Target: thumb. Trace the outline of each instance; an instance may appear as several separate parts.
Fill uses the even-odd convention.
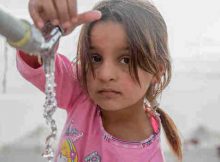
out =
[[[98,20],[102,17],[102,13],[101,12],[97,10],[92,10],[94,11],[88,11],[78,15],[77,18],[77,25],[82,25],[80,24],[91,22],[97,20]]]

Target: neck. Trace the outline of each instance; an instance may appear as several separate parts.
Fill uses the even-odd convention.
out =
[[[151,135],[153,131],[148,117],[147,116],[143,108],[143,104],[137,104],[134,106],[130,107],[117,111],[108,111],[101,109],[101,113],[102,117],[103,125],[106,131],[112,135],[118,138],[129,141],[137,141],[146,139],[149,135]]]
[[[134,122],[135,120],[135,122],[141,119],[146,119],[146,116],[143,108],[143,104],[139,104],[141,105],[138,105],[122,109],[123,110],[113,111],[108,111],[101,109],[102,119],[104,122],[113,124],[114,123]]]

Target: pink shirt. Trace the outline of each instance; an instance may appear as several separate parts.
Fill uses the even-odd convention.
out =
[[[73,65],[65,56],[57,54],[55,59],[56,63],[56,71],[55,75],[57,86],[56,91],[58,107],[65,109],[67,112],[67,118],[60,140],[55,159],[56,162],[164,162],[164,159],[160,144],[160,128],[159,119],[153,116],[151,120],[154,132],[150,137],[145,140],[136,142],[131,142],[123,141],[112,136],[104,130],[98,106],[94,104],[81,88],[76,76]],[[20,56],[18,51],[17,58],[17,67],[22,76],[42,91],[44,92],[45,78],[43,68],[34,69],[25,63]]]

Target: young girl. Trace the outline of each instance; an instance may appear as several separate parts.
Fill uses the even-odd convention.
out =
[[[55,25],[60,25],[68,34],[77,26],[84,23],[80,35],[77,53],[77,62],[71,62],[63,55],[57,54],[55,59],[56,71],[55,76],[57,85],[56,90],[58,106],[66,110],[67,114],[67,118],[56,154],[55,162],[101,162],[163,162],[164,159],[160,144],[161,123],[163,127],[168,141],[173,151],[180,161],[182,160],[181,140],[178,135],[175,125],[170,117],[160,108],[157,102],[157,97],[168,84],[171,77],[171,65],[167,42],[167,32],[166,25],[162,17],[156,8],[150,2],[142,0],[107,0],[101,1],[94,7],[94,11],[78,14],[76,7],[76,1],[72,0],[64,1],[56,1],[30,0],[29,6],[31,15],[36,26],[43,28],[45,21],[50,21]],[[17,53],[17,66],[22,76],[32,83],[42,91],[44,91],[45,79],[42,65],[38,61],[37,57],[28,55],[20,51]]]

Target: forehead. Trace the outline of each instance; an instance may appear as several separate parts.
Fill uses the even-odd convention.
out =
[[[128,41],[126,32],[122,24],[115,22],[108,20],[110,21],[101,21],[96,23],[92,28],[90,34],[90,48],[101,49],[107,49],[105,48],[112,49],[127,49],[128,43],[127,43]]]

